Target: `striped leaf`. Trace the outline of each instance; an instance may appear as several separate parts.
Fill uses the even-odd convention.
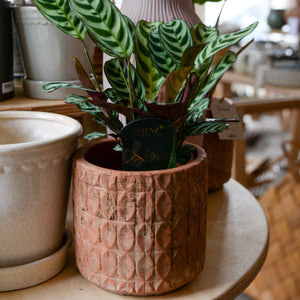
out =
[[[95,92],[95,90],[88,88],[83,87],[78,85],[66,83],[67,82],[52,82],[45,84],[43,87],[43,91],[48,92],[52,92],[60,88],[74,88],[86,91]]]
[[[79,19],[83,22],[87,29],[90,36],[97,46],[110,56],[130,58],[134,48],[134,44],[128,20],[123,16],[115,5],[109,0],[91,0],[87,1],[75,0],[69,0],[71,8]]]
[[[191,28],[191,32],[194,44],[197,44],[210,42],[217,38],[219,36],[219,32],[217,28],[204,25],[203,23],[200,23],[195,25]]]
[[[34,3],[43,16],[53,24],[65,33],[70,36],[83,41],[85,37],[86,33],[86,29],[82,22],[77,18],[70,8],[68,0],[33,0]]]
[[[194,99],[193,102],[198,100],[197,99],[200,99],[210,91],[217,83],[222,76],[230,67],[236,60],[237,58],[236,54],[231,51],[227,51],[226,53],[221,60],[214,68],[210,73],[206,80],[205,86],[202,88],[196,99]]]
[[[255,22],[244,29],[240,31],[223,35],[220,36],[211,42],[208,43],[199,54],[195,60],[196,69],[200,67],[203,62],[214,55],[221,50],[231,46],[235,44],[248,35],[257,27],[258,23],[259,22]]]
[[[148,42],[148,35],[152,28],[159,26],[162,22],[152,22],[140,21],[136,27],[135,55],[136,59],[136,66],[137,70],[141,77],[144,84],[145,89],[146,93],[146,98],[150,101],[154,101],[158,94],[159,90],[163,83],[165,79],[164,78],[153,65],[151,60],[149,51],[147,46]]]
[[[186,22],[182,20],[175,20],[168,23],[159,26],[158,30],[160,37],[162,43],[165,50],[177,65],[180,65],[181,59],[185,50],[193,45],[192,35],[188,26]]]
[[[197,123],[201,117],[202,117],[205,110],[208,109],[210,103],[210,99],[209,98],[205,98],[200,101],[196,101],[192,103],[192,104],[189,108],[189,115],[186,120],[185,123],[185,125],[191,125]]]
[[[221,119],[204,119],[200,122],[193,126],[191,126],[184,128],[183,132],[184,136],[192,136],[218,132],[227,130],[228,128],[228,124]]]
[[[129,83],[128,82],[128,74],[127,69],[123,60],[119,60],[115,58],[110,60],[105,63],[104,68],[105,74],[110,84],[115,90],[120,98],[125,99],[130,99],[128,87]],[[135,91],[136,96],[138,100],[145,100],[145,91],[143,83],[139,75],[133,65],[130,64],[130,74]],[[121,75],[124,74],[125,78]],[[122,72],[121,70],[122,67]]]
[[[85,139],[89,141],[94,139],[98,139],[106,136],[108,135],[106,133],[98,132],[94,132],[90,133],[84,136],[84,140]]]
[[[170,72],[174,71],[177,67],[176,63],[175,63],[164,49],[164,48],[161,42],[157,27],[153,27],[155,28],[152,28],[148,36],[148,46],[152,62],[155,67],[160,73],[162,76],[167,77]]]
[[[71,94],[66,96],[65,101],[67,103],[76,105],[81,111],[86,112],[93,116],[95,121],[103,126],[107,126],[108,127],[114,132],[118,135],[121,134],[121,129],[123,126],[118,117],[118,114],[113,115],[112,113],[110,117],[108,117],[102,112],[102,108],[100,106],[96,105],[94,101],[84,97],[77,95]],[[111,108],[112,103],[105,103]],[[108,108],[107,105],[106,108]]]

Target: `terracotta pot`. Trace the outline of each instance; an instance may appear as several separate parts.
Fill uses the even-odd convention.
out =
[[[213,191],[220,188],[231,178],[231,174],[233,158],[234,140],[220,140],[217,133],[213,133],[204,135],[202,147],[206,151],[208,159],[208,190]]]
[[[185,285],[198,276],[204,266],[206,234],[207,176],[207,161],[205,152],[201,148],[197,147],[194,159],[185,165],[171,169],[155,171],[120,171],[121,157],[119,152],[113,151],[114,141],[110,140],[101,140],[95,144],[90,144],[78,150],[74,158],[73,169],[73,191],[76,262],[82,275],[100,287],[117,293],[133,295],[154,295],[166,293]]]

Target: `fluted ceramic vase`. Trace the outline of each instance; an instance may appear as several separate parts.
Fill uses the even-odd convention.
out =
[[[120,11],[127,16],[136,24],[139,20],[154,21],[161,21],[168,22],[175,19],[182,19],[186,21],[190,27],[195,24],[200,22],[200,18],[198,16],[195,11],[191,0],[185,0],[187,1],[179,0],[123,0]]]

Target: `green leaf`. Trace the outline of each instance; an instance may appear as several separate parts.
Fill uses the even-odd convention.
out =
[[[103,113],[100,107],[97,106],[91,103],[89,99],[85,97],[77,95],[70,94],[65,97],[65,102],[69,104],[73,104],[77,106],[81,111],[86,112],[92,115],[96,115],[98,113],[102,114]]]
[[[219,36],[219,32],[217,28],[209,26],[207,26],[202,23],[197,23],[199,24],[195,24],[191,29],[191,32],[193,40],[194,43],[197,44],[210,42],[214,40]]]
[[[236,60],[237,58],[236,54],[231,51],[227,51],[223,58],[221,60],[214,68],[210,73],[206,80],[205,86],[204,86],[199,94],[198,94],[197,98],[193,100],[193,102],[200,98],[200,99],[210,91],[217,83],[222,76],[230,67]]]
[[[155,100],[158,94],[159,90],[165,79],[158,71],[153,65],[151,59],[149,51],[147,46],[148,44],[148,35],[151,29],[160,25],[162,22],[151,22],[141,21],[137,24],[136,31],[135,53],[136,61],[136,66],[137,70],[141,77],[145,88],[146,94],[146,99],[151,101]]]
[[[208,43],[199,54],[195,60],[196,69],[200,67],[203,62],[214,55],[221,50],[231,46],[237,43],[246,36],[250,34],[257,27],[258,23],[259,22],[254,22],[254,23],[250,25],[244,29],[240,31],[223,35],[220,36],[211,42]]]
[[[82,22],[77,18],[70,8],[68,0],[33,0],[34,3],[43,16],[66,34],[70,36],[83,41],[85,37],[86,33],[86,29]]]
[[[182,20],[174,20],[170,22],[162,25],[158,27],[159,36],[164,48],[169,55],[178,66],[180,65],[181,59],[185,50],[193,45],[192,36],[189,28],[186,22]]]
[[[119,144],[118,144],[112,149],[115,151],[122,152],[123,150],[122,146]]]
[[[107,134],[105,133],[97,132],[94,132],[90,133],[84,136],[84,139],[86,139],[90,141],[90,140],[97,139],[107,136]]]
[[[197,123],[199,120],[203,115],[205,110],[208,109],[210,103],[210,99],[209,98],[205,98],[203,99],[199,99],[199,101],[197,101],[197,100],[192,103],[188,110],[189,111],[189,115],[186,120],[185,123],[185,125],[191,125]]]
[[[221,119],[203,119],[202,121],[192,126],[190,126],[183,128],[183,135],[186,136],[203,135],[201,134],[213,133],[223,131],[228,129],[228,125],[226,122]]]
[[[123,60],[119,60],[115,58],[110,60],[105,63],[104,68],[105,73],[108,80],[110,84],[115,90],[120,98],[125,99],[130,99],[129,91],[128,88],[129,84],[127,80],[128,76],[127,68]],[[130,64],[130,74],[135,91],[137,99],[141,100],[145,100],[145,89],[142,81],[139,75],[136,70],[132,64]],[[124,74],[124,76],[121,75]]]
[[[133,39],[128,21],[120,12],[116,6],[109,0],[91,0],[87,1],[75,0],[69,0],[71,8],[79,19],[83,22],[87,29],[90,36],[97,46],[110,56],[130,58],[133,51],[134,45]]]
[[[73,84],[71,84],[64,82],[52,82],[48,83],[43,86],[43,90],[46,92],[51,92],[56,90],[60,88],[74,88],[86,91],[95,92],[95,90],[88,88]]]
[[[167,77],[170,72],[174,71],[177,67],[176,63],[174,62],[165,50],[161,42],[157,27],[153,27],[155,28],[152,28],[148,36],[148,46],[152,62],[155,67],[160,73],[162,76]]]
[[[102,125],[108,126],[111,130],[117,134],[121,134],[121,129],[124,125],[119,121],[117,113],[114,117],[112,114],[110,118],[108,118],[102,111],[102,107],[98,106],[93,103],[94,101],[82,96],[72,94],[65,96],[65,102],[67,103],[76,105],[81,111],[86,112],[93,116],[95,121]],[[108,103],[107,102],[108,106],[106,104],[105,108],[111,108],[112,103]],[[106,103],[103,100],[102,103]]]

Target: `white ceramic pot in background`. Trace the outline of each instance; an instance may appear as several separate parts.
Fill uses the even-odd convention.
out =
[[[0,112],[0,240],[0,276],[3,269],[26,264],[39,260],[53,254],[62,247],[65,230],[65,224],[71,167],[71,157],[77,146],[78,138],[82,131],[80,123],[72,118],[57,114],[37,112],[22,112],[12,111],[10,112]]]
[[[14,7],[13,11],[22,51],[26,76],[24,83],[25,94],[30,97],[46,99],[60,99],[71,92],[61,88],[58,92],[50,93],[46,94],[42,92],[42,87],[45,83],[53,81],[67,81],[73,83],[79,83],[72,59],[76,55],[88,72],[90,70],[88,61],[85,55],[83,45],[80,41],[65,34],[44,18],[35,6],[21,6]],[[86,40],[90,51],[92,51],[92,45],[90,40]]]

